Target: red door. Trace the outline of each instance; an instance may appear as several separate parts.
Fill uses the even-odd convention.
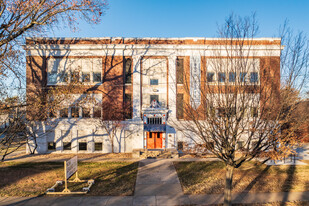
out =
[[[157,134],[155,144],[156,142],[156,148],[161,149],[162,147],[162,135],[163,133],[162,132],[158,132]]]
[[[161,132],[147,132],[147,149],[161,149],[162,147],[162,139],[163,133]]]
[[[155,140],[154,140],[152,132],[147,132],[147,148],[150,149],[155,149]]]

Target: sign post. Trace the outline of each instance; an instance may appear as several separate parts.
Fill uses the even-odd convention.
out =
[[[68,160],[69,161],[64,161],[64,172],[65,178],[64,182],[65,186],[64,190],[61,192],[55,192],[55,188],[59,185],[61,185],[64,183],[61,181],[57,181],[55,185],[52,187],[48,189],[46,194],[84,194],[90,191],[90,187],[94,184],[94,180],[80,180],[78,176],[78,172],[77,165],[78,165],[77,160],[77,156],[74,156],[74,157]],[[88,187],[84,187],[82,192],[71,192],[68,188],[68,182],[88,182]],[[68,181],[69,178],[76,173],[76,176],[74,180],[72,181]]]

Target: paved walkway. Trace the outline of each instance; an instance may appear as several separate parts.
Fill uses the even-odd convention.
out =
[[[0,205],[36,206],[66,206],[70,205],[79,206],[87,205],[96,206],[129,206],[164,205],[168,206],[177,205],[214,205],[223,203],[223,194],[215,194],[211,195],[199,195],[167,196],[154,195],[150,196],[79,196],[53,197],[49,196],[29,198],[23,197],[7,197],[9,198],[1,197],[0,200]],[[293,192],[271,193],[243,193],[233,194],[233,203],[251,204],[252,203],[261,203],[297,201],[309,201],[309,191],[305,192]]]
[[[139,162],[139,166],[138,171],[134,195],[137,196],[158,196],[156,195],[163,196],[167,195],[170,196],[182,196],[183,193],[180,182],[178,178],[177,173],[172,162],[164,159],[160,160],[150,159],[146,159]]]
[[[13,205],[42,206],[46,205],[50,206],[61,206],[72,205],[76,206],[83,205],[94,205],[125,206],[160,205],[204,205],[223,204],[223,194],[199,195],[184,195],[175,169],[171,160],[157,160],[147,159],[139,162],[139,166],[134,196],[64,196],[60,197],[46,196],[29,198],[25,197],[0,197],[0,205]],[[304,192],[292,192],[270,193],[237,193],[233,194],[233,203],[241,203],[245,204],[256,203],[282,202],[293,201],[309,201],[309,191]]]

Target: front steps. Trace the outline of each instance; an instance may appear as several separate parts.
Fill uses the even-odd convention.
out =
[[[137,150],[133,150],[133,158],[153,159],[161,159],[178,158],[179,156],[178,151],[175,149],[165,149],[167,150],[161,149],[135,149]]]

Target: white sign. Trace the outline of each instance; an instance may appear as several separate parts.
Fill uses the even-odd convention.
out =
[[[66,179],[69,179],[77,170],[77,156],[74,157],[70,159],[71,160],[66,161]]]
[[[201,57],[198,55],[193,55],[191,56],[190,57],[190,98],[191,106],[195,109],[196,109],[200,106],[201,102],[201,92],[200,88],[201,70]]]

